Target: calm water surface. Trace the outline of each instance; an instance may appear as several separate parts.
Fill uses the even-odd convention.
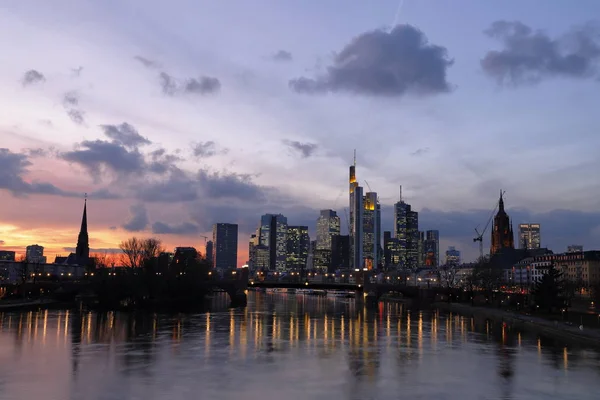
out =
[[[579,400],[600,398],[600,354],[593,350],[574,347],[486,321],[442,313],[408,310],[401,304],[381,304],[378,311],[367,311],[352,300],[258,293],[250,295],[247,309],[227,310],[227,296],[215,297],[211,313],[170,315],[52,311],[0,314],[0,399],[166,399],[234,399],[238,400],[305,399],[558,399]]]

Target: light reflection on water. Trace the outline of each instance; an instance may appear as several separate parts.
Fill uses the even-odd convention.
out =
[[[600,387],[600,355],[594,350],[566,347],[560,343],[480,319],[467,318],[456,315],[416,310],[408,312],[402,304],[381,304],[378,311],[369,311],[349,300],[258,293],[250,295],[248,308],[228,310],[226,295],[216,297],[210,313],[170,315],[53,311],[0,313],[0,399],[186,399],[190,398],[267,400],[272,399],[386,399],[402,397],[430,399],[597,399]]]

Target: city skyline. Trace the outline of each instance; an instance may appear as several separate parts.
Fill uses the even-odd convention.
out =
[[[440,230],[440,250],[455,245],[465,261],[478,256],[474,227],[484,225],[501,188],[506,190],[506,208],[515,226],[533,221],[543,226],[543,246],[563,252],[569,244],[579,243],[589,250],[600,245],[600,190],[591,171],[598,169],[596,129],[600,120],[593,107],[598,103],[597,56],[587,55],[584,71],[532,69],[501,86],[496,81],[516,71],[493,51],[516,52],[499,41],[507,28],[523,28],[513,40],[531,40],[522,25],[498,25],[496,21],[521,21],[550,42],[555,53],[530,55],[538,60],[561,59],[570,49],[558,49],[558,42],[600,12],[597,1],[580,1],[578,8],[556,3],[508,1],[491,6],[475,1],[464,1],[465,7],[427,1],[406,1],[396,22],[405,25],[389,30],[398,1],[382,1],[376,6],[340,3],[276,3],[265,1],[233,7],[205,2],[174,1],[167,10],[158,2],[144,2],[143,12],[129,4],[99,6],[96,2],[82,1],[75,5],[9,1],[0,12],[0,22],[14,34],[0,41],[13,56],[0,66],[0,141],[0,249],[24,252],[27,245],[40,244],[49,259],[75,251],[83,193],[89,193],[89,252],[118,250],[119,242],[131,236],[158,236],[168,248],[191,246],[204,250],[203,236],[212,236],[213,223],[231,223],[239,225],[238,267],[248,258],[248,239],[264,213],[284,214],[292,226],[307,226],[313,239],[320,209],[333,209],[341,218],[341,232],[346,235],[347,169],[355,147],[361,187],[371,186],[381,202],[381,231],[393,231],[393,204],[398,200],[397,187],[402,184],[406,200],[419,214],[419,230]],[[391,82],[384,92],[361,81],[336,81],[335,71],[344,72],[332,53],[367,57],[359,38],[369,37],[374,48],[386,40],[397,49],[414,32],[417,27],[429,43],[408,48],[402,57],[417,57],[425,46],[442,46],[448,57],[434,58],[440,74],[419,82]],[[376,56],[368,61],[375,78],[385,63],[399,61]],[[222,34],[222,27],[231,20],[238,24],[236,31]],[[170,22],[194,16],[195,24]],[[490,247],[487,233],[483,245]]]

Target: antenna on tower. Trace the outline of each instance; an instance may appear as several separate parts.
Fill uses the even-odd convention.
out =
[[[354,167],[356,167],[356,149],[354,149],[354,153],[353,162]]]
[[[87,193],[84,193],[84,200],[87,201]]]
[[[399,190],[399,201],[402,202],[402,185],[400,185]]]

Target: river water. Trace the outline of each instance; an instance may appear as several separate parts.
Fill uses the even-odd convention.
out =
[[[208,399],[264,400],[333,399],[558,399],[579,400],[600,398],[600,353],[594,350],[572,346],[483,320],[432,311],[408,310],[400,303],[380,304],[378,310],[367,310],[352,300],[277,294],[250,293],[246,309],[228,309],[226,295],[216,296],[208,313],[171,315],[84,312],[51,310],[0,314],[0,399],[48,400],[85,399]]]

